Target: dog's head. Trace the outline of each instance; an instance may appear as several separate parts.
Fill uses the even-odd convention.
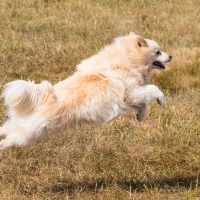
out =
[[[149,48],[148,52],[149,60],[149,64],[150,64],[152,69],[156,69],[163,70],[165,69],[165,65],[162,63],[170,62],[172,60],[172,56],[162,51],[161,50],[157,42],[153,41],[154,40],[144,39],[147,43]]]
[[[135,65],[136,64],[143,65],[147,65],[152,69],[157,69],[161,70],[165,69],[165,67],[163,63],[170,62],[172,58],[172,56],[162,51],[161,50],[157,42],[154,41],[149,39],[145,39],[140,36],[135,34],[135,33],[132,32],[128,35],[130,36],[123,37],[120,39],[122,43],[129,55],[129,57]]]

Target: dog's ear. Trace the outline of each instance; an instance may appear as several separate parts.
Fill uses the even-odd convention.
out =
[[[137,43],[140,48],[144,47],[148,47],[147,42],[140,36],[138,36],[137,39]]]
[[[133,32],[131,32],[130,31],[129,36],[135,36],[137,35]]]

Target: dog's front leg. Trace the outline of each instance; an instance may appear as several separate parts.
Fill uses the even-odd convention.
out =
[[[137,116],[138,123],[139,122],[141,122],[144,118],[146,114],[146,104],[142,103],[144,104],[139,105],[138,108],[138,112],[136,116]]]
[[[156,101],[160,104],[158,105],[163,105],[164,101],[164,95],[157,86],[153,85],[146,85],[144,86],[140,86],[131,90],[128,95],[129,102],[132,106],[136,106],[138,110],[137,116],[137,120],[140,122],[142,121],[146,114],[146,104],[147,104],[154,100],[158,100]]]
[[[155,100],[161,105],[163,105],[164,101],[164,95],[158,87],[154,85],[147,85],[143,86],[140,86],[131,90],[132,91],[128,94],[129,98],[130,102],[131,100],[132,105],[138,106],[142,104],[146,104],[151,102]]]

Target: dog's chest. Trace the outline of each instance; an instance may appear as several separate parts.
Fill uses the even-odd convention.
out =
[[[147,74],[142,74],[143,84],[145,85],[149,83],[151,79],[151,73],[145,73]]]
[[[138,71],[141,76],[142,82],[141,80],[141,85],[145,85],[149,83],[151,79],[151,70],[149,66],[145,66],[140,68],[139,69]]]
[[[143,69],[139,69],[137,72],[131,73],[130,73],[129,78],[130,82],[133,82],[130,84],[134,86],[139,85],[145,85],[149,83],[151,79],[151,70],[148,69],[150,68],[141,68]]]

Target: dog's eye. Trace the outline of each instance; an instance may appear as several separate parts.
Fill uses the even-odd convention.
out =
[[[162,54],[160,53],[162,52],[158,51],[155,53],[159,56]]]

